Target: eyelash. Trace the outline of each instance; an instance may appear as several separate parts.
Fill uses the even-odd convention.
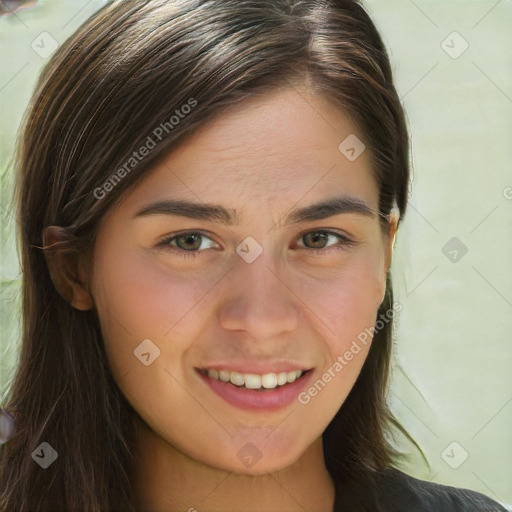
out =
[[[210,238],[208,235],[200,231],[189,231],[167,236],[157,242],[156,247],[164,247],[172,253],[178,254],[181,258],[196,258],[200,252],[204,252],[204,250],[187,251],[182,249],[170,247],[170,243],[177,238],[189,235],[199,235],[203,237]],[[334,247],[340,247],[342,250],[351,246],[356,245],[355,241],[350,239],[344,235],[335,231],[327,230],[312,230],[301,234],[300,239],[309,234],[315,234],[320,233],[335,236],[341,241],[334,246],[324,249],[311,249],[305,248],[310,253],[317,255],[321,255],[330,254],[334,251],[339,250]]]

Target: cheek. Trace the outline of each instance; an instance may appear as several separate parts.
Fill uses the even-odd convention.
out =
[[[381,258],[375,253],[365,254],[361,253],[335,268],[332,267],[325,271],[321,279],[316,278],[302,279],[297,278],[296,283],[299,294],[308,308],[318,316],[325,328],[324,333],[327,339],[331,340],[330,347],[338,349],[346,342],[365,328],[374,325],[378,308],[382,300],[383,292],[385,288],[385,276],[380,265]]]
[[[322,419],[328,423],[341,406],[355,383],[368,354],[372,341],[373,331],[382,294],[382,277],[376,264],[378,258],[370,256],[356,259],[322,281],[320,286],[318,281],[302,284],[301,296],[307,297],[307,306],[319,316],[316,325],[321,329],[328,353],[318,377],[298,398],[299,403],[307,408],[310,415]]]
[[[210,279],[196,279],[188,273],[173,271],[159,263],[154,254],[141,252],[137,255],[113,256],[108,254],[98,255],[96,268],[101,269],[93,274],[93,293],[99,313],[102,332],[108,354],[112,365],[126,368],[133,364],[133,352],[144,339],[163,340],[168,336],[174,339],[173,343],[165,346],[166,354],[170,356],[183,350],[186,338],[182,330],[187,324],[188,317],[207,294]]]

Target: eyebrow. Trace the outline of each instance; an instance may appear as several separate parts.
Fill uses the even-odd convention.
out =
[[[135,214],[134,218],[156,215],[168,215],[185,217],[193,219],[217,222],[228,226],[239,225],[239,216],[235,209],[227,209],[221,205],[200,203],[183,200],[165,200],[150,204],[142,208]],[[286,217],[284,223],[288,225],[319,220],[340,214],[347,213],[357,214],[369,217],[375,217],[375,211],[367,202],[358,198],[347,196],[337,196],[299,209],[294,207]]]

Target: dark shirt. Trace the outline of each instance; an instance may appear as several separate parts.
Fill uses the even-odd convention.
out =
[[[511,510],[488,497],[478,492],[438,484],[417,479],[403,473],[392,467],[376,473],[375,483],[366,482],[355,485],[339,484],[336,493],[333,512],[495,512],[506,512]]]

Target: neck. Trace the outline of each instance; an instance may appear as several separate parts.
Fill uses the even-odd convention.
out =
[[[334,501],[334,485],[332,479],[325,466],[321,437],[311,445],[294,464],[281,470],[258,476],[238,474],[203,464],[176,450],[138,418],[137,423],[137,438],[135,458],[134,488],[136,508],[138,512],[176,512],[181,511],[238,512],[242,510],[253,510],[257,508],[258,512],[301,512],[313,510],[320,512],[332,512]]]

